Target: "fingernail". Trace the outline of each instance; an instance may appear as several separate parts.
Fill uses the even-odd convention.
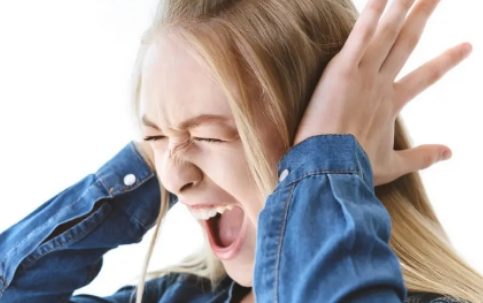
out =
[[[469,43],[465,43],[464,46],[463,50],[465,55],[465,56],[469,55],[472,51],[473,48],[471,44]]]
[[[450,159],[452,155],[452,152],[449,150],[445,150],[447,151],[444,151],[442,155],[442,159],[443,161],[446,160]]]

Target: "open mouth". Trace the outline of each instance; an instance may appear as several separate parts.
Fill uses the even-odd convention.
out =
[[[205,220],[201,220],[207,232],[211,248],[213,252],[218,258],[226,260],[234,258],[238,254],[242,247],[246,234],[246,222],[244,212],[240,207],[235,206],[225,210],[222,213],[218,212],[213,216]]]

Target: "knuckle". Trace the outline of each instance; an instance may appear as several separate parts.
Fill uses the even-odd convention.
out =
[[[338,74],[338,78],[341,80],[345,81],[352,80],[354,76],[355,71],[354,71],[352,66],[348,64],[343,64],[340,68]]]
[[[422,3],[424,4],[420,4],[418,8],[420,14],[425,15],[423,16],[428,16],[432,14],[433,10],[433,5],[426,3]]]
[[[434,162],[433,156],[428,154],[429,155],[424,155],[422,158],[422,169],[425,169],[431,166]]]
[[[399,32],[397,28],[392,24],[388,24],[383,30],[385,38],[386,37],[392,37],[396,36]]]
[[[385,5],[383,5],[382,1],[372,1],[369,5],[369,9],[379,14],[383,12],[385,8]]]
[[[364,25],[363,29],[360,32],[360,39],[366,43],[369,43],[372,39],[377,26],[377,21],[375,20],[371,20],[371,21]]]
[[[373,35],[373,31],[369,25],[363,32],[362,30],[361,37],[362,41],[366,42],[364,43],[369,43],[371,40]]]
[[[429,72],[428,79],[427,79],[429,84],[435,83],[436,82],[440,79],[441,79],[443,75],[443,71],[442,70],[438,68],[434,68]]]
[[[414,2],[415,1],[409,0],[400,0],[399,3],[400,7],[404,10],[409,10],[412,6]]]

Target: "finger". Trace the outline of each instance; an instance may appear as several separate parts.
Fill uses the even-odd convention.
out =
[[[441,145],[423,145],[414,148],[400,151],[397,151],[398,159],[398,163],[396,165],[399,169],[397,174],[400,176],[428,168],[438,162],[450,159],[452,155],[452,153],[448,146]]]
[[[448,50],[439,56],[423,65],[403,78],[395,84],[396,98],[396,112],[398,112],[412,99],[442,78],[446,73],[459,64],[472,52],[472,46],[468,43],[464,43]]]
[[[373,37],[380,19],[386,7],[388,0],[370,0],[363,10],[358,19],[343,48],[341,52],[347,59],[350,64],[356,64],[358,66]]]
[[[399,73],[419,42],[427,22],[437,6],[440,0],[423,0],[418,2],[409,15],[403,27],[399,36],[381,68],[381,73],[386,73],[395,78]]]
[[[372,67],[378,71],[380,70],[382,64],[383,64],[392,48],[404,24],[407,14],[416,0],[395,0],[390,7],[387,13],[381,21],[374,36],[373,41],[369,47],[361,63],[364,66]]]

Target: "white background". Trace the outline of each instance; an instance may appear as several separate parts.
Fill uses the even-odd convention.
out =
[[[131,73],[140,35],[149,22],[155,4],[153,0],[42,0],[1,0],[0,8],[0,232],[17,222],[55,194],[97,169],[135,136],[129,105],[129,88]],[[430,22],[421,42],[406,68],[406,72],[459,42],[468,41],[474,45],[474,53],[464,64],[414,101],[402,112],[415,144],[432,143],[448,144],[454,150],[453,160],[438,165],[422,173],[430,197],[437,212],[456,248],[474,267],[483,273],[483,245],[481,239],[483,224],[482,174],[483,168],[482,115],[483,22],[481,1],[469,0],[443,0]],[[118,248],[106,255],[103,270],[93,283],[77,292],[101,295],[108,295],[138,276],[151,232],[141,244]],[[177,261],[200,244],[199,230],[184,209],[176,207],[164,226],[164,232],[153,260],[152,269]],[[355,0],[356,5],[361,8],[367,0]]]

